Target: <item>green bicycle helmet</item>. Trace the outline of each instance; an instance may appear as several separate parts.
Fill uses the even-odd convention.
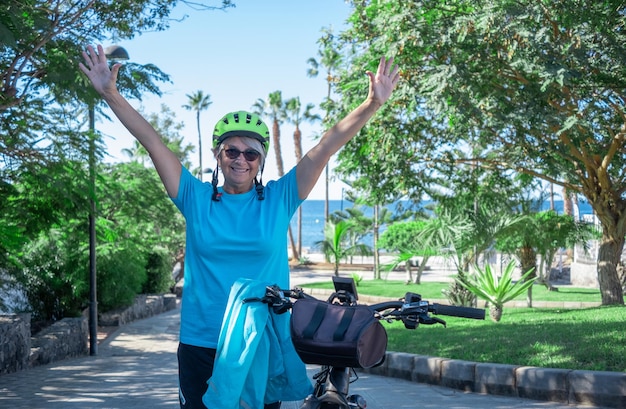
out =
[[[254,138],[262,144],[266,154],[269,148],[270,134],[269,129],[258,115],[245,111],[235,111],[227,114],[219,120],[215,126],[213,134],[213,148],[216,148],[226,139],[233,136],[242,136]]]

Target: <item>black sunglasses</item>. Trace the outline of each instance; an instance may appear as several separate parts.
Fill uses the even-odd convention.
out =
[[[229,148],[224,150],[226,156],[230,159],[234,159],[238,158],[243,153],[245,160],[246,160],[251,162],[257,160],[261,154],[255,150],[249,149],[250,150],[241,151],[235,148]]]

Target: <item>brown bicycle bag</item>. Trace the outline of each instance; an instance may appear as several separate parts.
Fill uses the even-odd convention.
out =
[[[374,316],[374,312],[365,305],[347,306],[306,298],[297,300],[292,306],[291,327],[291,335],[294,346],[301,359],[306,363],[339,367],[370,368],[383,362],[387,344],[387,335],[385,329]]]

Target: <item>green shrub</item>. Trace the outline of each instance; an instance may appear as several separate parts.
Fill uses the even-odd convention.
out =
[[[363,279],[363,276],[360,274],[356,273],[352,273],[351,276],[354,281],[356,286],[359,286]]]
[[[500,321],[502,315],[504,303],[514,299],[526,291],[533,285],[536,278],[530,278],[530,274],[534,273],[534,269],[530,270],[523,275],[519,281],[513,282],[512,278],[516,265],[515,259],[508,263],[502,274],[499,278],[487,263],[484,269],[476,267],[476,273],[462,281],[457,280],[460,285],[466,288],[478,297],[488,302],[491,319],[496,322]]]
[[[60,230],[52,229],[46,234],[42,234],[36,239],[27,244],[20,259],[21,267],[16,273],[16,279],[24,290],[26,295],[33,320],[57,320],[66,317],[79,316],[86,305],[88,294],[88,281],[87,268],[78,271],[74,266],[82,264],[87,266],[88,258],[77,249],[79,245],[75,243]]]
[[[99,311],[103,312],[125,307],[131,305],[134,301],[136,296],[141,293],[142,288],[146,282],[147,277],[146,270],[146,258],[136,248],[114,248],[102,246],[98,248],[97,261],[97,295],[99,306]]]
[[[307,266],[312,264],[312,262],[309,258],[305,256],[301,256],[298,261],[298,264],[303,266]]]
[[[147,278],[142,288],[142,294],[149,294],[162,293],[168,291],[170,287],[174,284],[172,277],[171,257],[164,248],[157,248],[148,255],[145,269]]]
[[[467,274],[461,271],[455,276],[455,280],[449,284],[449,287],[441,290],[442,294],[446,297],[450,304],[456,306],[475,307],[476,303],[476,296],[461,283],[468,281],[467,280]]]

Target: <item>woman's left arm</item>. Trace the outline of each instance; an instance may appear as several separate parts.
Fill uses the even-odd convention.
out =
[[[308,152],[296,166],[296,176],[298,184],[298,191],[300,199],[305,199],[314,187],[322,171],[327,164],[331,157],[335,153],[356,135],[359,131],[389,98],[400,78],[399,67],[393,64],[393,58],[388,59],[381,57],[376,74],[369,71],[366,72],[370,79],[368,96],[365,101],[325,133],[317,145]]]

